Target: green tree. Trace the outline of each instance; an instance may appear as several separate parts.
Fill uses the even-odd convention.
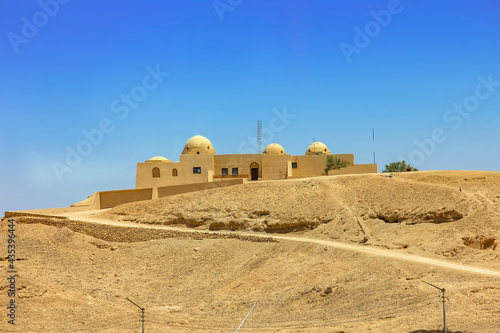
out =
[[[350,164],[346,161],[336,157],[329,155],[327,158],[326,165],[324,171],[324,175],[328,175],[328,171],[330,170],[334,170],[347,167],[348,164]]]
[[[405,160],[402,161],[389,163],[391,164],[387,165],[385,165],[385,169],[382,171],[383,173],[396,172],[403,172],[407,171],[408,168],[411,168],[412,171],[418,171],[418,169],[413,167],[405,162]]]

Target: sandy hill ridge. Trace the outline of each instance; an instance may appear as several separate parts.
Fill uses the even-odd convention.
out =
[[[447,289],[447,324],[452,332],[494,333],[500,326],[500,277],[370,254],[308,242],[278,239],[265,241],[239,234],[249,233],[338,242],[368,249],[380,249],[397,254],[408,254],[500,271],[500,251],[496,246],[500,237],[500,172],[436,171],[386,175],[355,175],[254,183],[122,205],[90,218],[105,224],[37,218],[17,218],[17,233],[19,238],[18,283],[18,324],[15,329],[0,321],[0,331],[29,332],[136,332],[140,330],[138,311],[124,298],[129,297],[146,308],[146,332],[233,332],[256,301],[256,307],[240,332],[297,332],[381,332],[435,333],[442,325],[440,294],[420,280],[427,280]],[[0,283],[0,304],[6,304],[6,281]],[[6,239],[6,223],[2,222],[2,244]],[[203,234],[209,230],[226,232],[222,234]],[[8,261],[0,260],[3,270]]]
[[[411,253],[422,253],[462,259],[470,258],[471,248],[494,247],[500,237],[500,174],[495,172],[457,171],[431,171],[409,173],[358,175],[313,178],[273,182],[259,182],[238,186],[185,194],[154,200],[121,205],[107,212],[103,216],[115,220],[164,225],[184,225],[201,229],[220,230],[248,230],[271,233],[306,231],[312,236],[344,241],[358,242],[392,248],[405,248]],[[487,255],[474,256],[474,261],[482,260],[498,268],[497,252],[490,251]]]

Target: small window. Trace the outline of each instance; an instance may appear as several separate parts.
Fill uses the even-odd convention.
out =
[[[221,173],[223,175],[228,175],[228,168],[222,168]]]
[[[292,168],[297,168],[297,162],[292,162]]]
[[[172,171],[172,176],[174,176],[174,177],[178,176],[178,172],[176,168],[175,167]]]
[[[198,154],[200,154],[199,150],[197,153]]]
[[[193,167],[193,173],[196,174],[200,174],[201,172],[201,167]]]
[[[238,175],[238,168],[232,168],[232,175]]]
[[[160,169],[158,167],[154,167],[152,170],[152,177],[155,178],[159,178],[160,176]]]

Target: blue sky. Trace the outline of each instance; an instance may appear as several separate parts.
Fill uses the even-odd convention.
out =
[[[98,191],[135,187],[135,164],[158,154],[177,161],[187,138],[197,134],[209,137],[219,155],[253,150],[258,119],[263,121],[264,143],[278,142],[291,154],[303,154],[313,139],[324,142],[333,153],[354,153],[356,163],[373,163],[371,129],[375,127],[377,160],[380,172],[385,164],[405,158],[422,170],[444,170],[451,169],[500,171],[499,143],[500,99],[500,4],[495,1],[304,1],[212,0],[196,1],[42,1],[4,1],[0,3],[0,105],[2,124],[0,147],[0,211],[68,206]],[[79,157],[67,160],[68,151],[74,151]]]

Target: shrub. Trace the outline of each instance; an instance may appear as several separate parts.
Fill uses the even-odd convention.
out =
[[[330,170],[334,170],[347,167],[348,164],[350,164],[346,161],[336,157],[329,155],[327,158],[326,165],[324,171],[324,175],[328,175],[328,171]]]
[[[383,173],[396,172],[406,172],[410,167],[411,171],[418,171],[418,169],[413,167],[405,162],[405,160],[402,161],[389,163],[391,164],[387,165],[385,165],[385,169],[382,171]]]

